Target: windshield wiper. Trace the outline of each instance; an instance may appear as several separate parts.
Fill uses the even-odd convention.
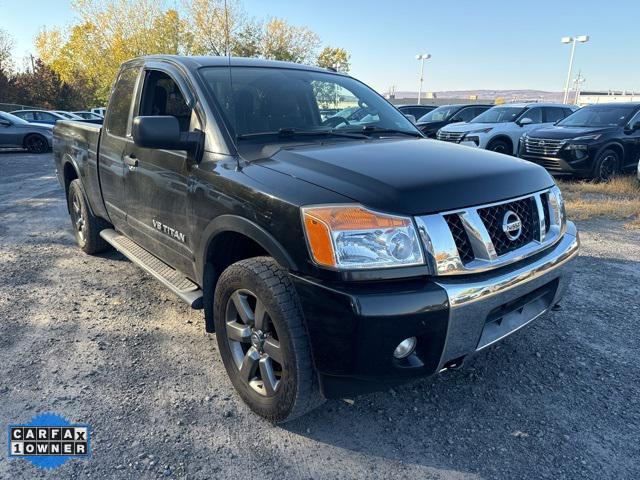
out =
[[[423,137],[423,135],[415,130],[415,132],[411,131],[396,129],[389,128],[377,127],[370,125],[365,125],[361,130],[364,134],[377,133],[382,133],[380,134],[389,133],[401,134],[416,137]]]
[[[237,139],[241,140],[264,136],[292,137],[297,136],[328,136],[361,139],[369,138],[366,135],[354,132],[339,132],[333,129],[327,130],[300,130],[293,128],[282,128],[276,131],[270,131],[250,133],[237,135]]]

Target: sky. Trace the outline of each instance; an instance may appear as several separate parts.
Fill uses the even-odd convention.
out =
[[[327,0],[317,1],[291,0],[244,0],[243,4],[248,14],[259,19],[278,17],[297,25],[307,26],[319,34],[323,44],[347,49],[351,55],[351,74],[383,93],[393,84],[397,91],[417,91],[420,65],[415,54],[428,53],[433,57],[425,62],[424,91],[479,89],[536,89],[552,91],[563,91],[571,48],[559,42],[562,36],[590,35],[590,42],[577,45],[573,76],[580,70],[586,79],[582,90],[640,90],[640,36],[636,33],[640,16],[640,0],[577,1],[571,0],[484,0],[428,1]],[[22,57],[35,52],[33,41],[40,28],[69,25],[75,19],[69,0],[0,0],[0,28],[8,31],[16,41],[15,54],[21,64]],[[181,5],[180,0],[166,0],[168,6]]]

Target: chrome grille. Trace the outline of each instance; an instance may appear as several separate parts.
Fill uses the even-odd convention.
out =
[[[562,140],[548,139],[525,137],[524,141],[525,151],[528,154],[543,156],[556,156],[565,144],[567,140]]]
[[[503,255],[516,249],[521,247],[539,237],[539,222],[534,198],[530,197],[524,199],[509,203],[502,204],[490,207],[478,209],[478,213],[483,221],[496,251],[497,255]],[[507,236],[502,227],[504,216],[510,211],[515,212],[521,220],[522,227],[522,231],[519,237],[515,240],[510,240]]]
[[[465,134],[465,133],[452,132],[448,132],[438,131],[437,135],[437,139],[443,141],[458,143],[461,141]]]
[[[475,258],[469,238],[460,218],[458,214],[451,214],[444,217],[450,229],[459,252],[460,258],[463,264],[469,263],[471,261]]]
[[[416,217],[416,222],[431,266],[436,275],[453,275],[483,272],[509,264],[535,254],[558,241],[562,235],[565,227],[560,190],[556,187],[541,192],[501,202],[437,214]],[[511,239],[503,225],[508,212],[514,212],[520,220],[521,234]]]

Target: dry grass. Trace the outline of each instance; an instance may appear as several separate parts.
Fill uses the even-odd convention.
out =
[[[619,220],[627,220],[625,227],[640,229],[640,184],[634,176],[620,176],[607,183],[580,182],[574,181],[557,181],[565,197],[566,209],[570,219],[583,220],[600,217]]]

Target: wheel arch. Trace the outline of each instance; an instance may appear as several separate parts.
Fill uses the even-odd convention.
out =
[[[515,147],[517,143],[507,134],[503,133],[499,133],[493,137],[488,140],[486,149],[488,150],[490,146],[493,142],[500,141],[504,141],[511,146],[511,150],[512,154],[515,154]]]
[[[288,270],[297,270],[296,264],[281,244],[266,230],[252,221],[237,215],[226,214],[213,219],[203,232],[199,248],[195,252],[197,282],[202,286],[204,294],[205,325],[207,332],[214,332],[213,309],[213,298],[217,281],[224,269],[231,264],[243,259],[264,255],[272,257],[279,265]]]
[[[625,155],[625,151],[624,146],[620,143],[616,141],[611,141],[600,148],[597,154],[596,159],[602,154],[605,150],[610,149],[618,153],[620,162],[618,167],[621,168],[624,166]]]

